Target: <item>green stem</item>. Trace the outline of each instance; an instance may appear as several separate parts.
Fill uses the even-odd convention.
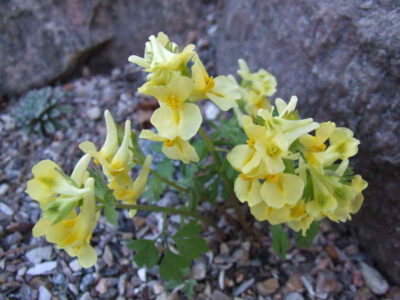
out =
[[[154,170],[150,170],[150,173],[157,177],[158,178],[165,183],[178,190],[183,192],[188,193],[188,189],[176,183],[171,180],[168,179],[160,174]]]
[[[247,223],[244,215],[233,191],[233,187],[229,179],[226,174],[223,170],[223,162],[217,151],[217,150],[213,143],[202,128],[200,128],[199,133],[206,145],[209,151],[210,151],[216,162],[219,166],[220,174],[223,180],[223,182],[230,195],[228,198],[235,210],[235,212],[239,222],[245,231],[250,232],[250,228]]]

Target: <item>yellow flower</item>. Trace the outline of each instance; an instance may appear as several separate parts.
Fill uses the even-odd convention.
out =
[[[82,199],[87,192],[88,194],[88,189],[83,187],[83,183],[88,177],[88,173],[86,170],[91,158],[90,155],[85,155],[79,160],[70,177],[64,174],[60,167],[57,164],[50,160],[43,160],[36,164],[32,169],[32,173],[35,177],[28,181],[26,190],[25,192],[33,199],[39,202],[41,208],[47,217],[54,222],[58,222],[62,219],[77,205],[78,201]]]
[[[186,164],[193,162],[198,162],[199,158],[194,147],[187,141],[179,137],[177,137],[171,140],[158,134],[157,134],[150,130],[142,130],[140,138],[148,139],[154,141],[163,142],[162,151],[168,158],[175,160],[180,160]]]
[[[260,110],[259,114],[264,121],[264,125],[258,125],[254,124],[252,118],[248,116],[243,116],[242,120],[243,128],[248,138],[247,145],[239,145],[233,148],[231,152],[228,154],[227,159],[234,168],[249,177],[264,177],[271,174],[282,173],[285,167],[282,158],[292,158],[289,149],[290,145],[298,138],[308,132],[318,127],[318,123],[312,122],[312,119],[298,120],[287,120],[282,117],[287,113],[288,108],[279,115],[274,118],[268,110]],[[297,98],[293,98],[287,107],[293,107],[292,103],[297,102]]]
[[[329,165],[339,159],[344,160],[349,158],[357,154],[358,150],[359,141],[353,137],[353,133],[350,129],[342,127],[337,127],[333,132],[329,139],[330,146],[325,150],[323,161],[325,165]]]
[[[193,100],[195,100],[207,98],[214,102],[221,110],[226,111],[232,108],[237,106],[236,100],[240,98],[240,92],[236,83],[232,78],[222,75],[215,78],[209,76],[203,64],[197,55],[193,59],[194,63],[191,70],[192,72],[192,79],[194,83],[194,89],[191,98]]]
[[[320,124],[320,127],[316,129],[315,136],[308,134],[303,135],[299,139],[305,148],[303,152],[309,163],[317,166],[322,164],[323,155],[319,154],[326,150],[326,146],[325,143],[335,130],[335,123],[331,122],[325,122]]]
[[[58,248],[63,249],[71,256],[78,257],[79,263],[82,267],[88,268],[92,266],[96,263],[97,257],[96,252],[90,244],[92,233],[97,223],[98,215],[96,212],[96,205],[94,193],[94,178],[88,178],[85,183],[85,189],[90,191],[84,195],[83,203],[80,209],[79,216],[74,210],[63,220],[56,224],[52,224],[52,222],[44,217],[43,216],[33,228],[33,236],[37,237],[45,235],[47,241],[56,244]]]
[[[304,187],[304,183],[302,179],[298,176],[293,174],[287,174],[284,173],[280,174],[276,174],[266,179],[261,188],[261,193],[262,197],[268,205],[268,206],[279,209],[287,205],[293,205],[297,203],[300,199],[302,195]]]
[[[114,191],[114,195],[116,199],[121,200],[129,204],[136,204],[138,198],[144,193],[150,170],[152,160],[152,156],[148,155],[145,160],[143,165],[137,178],[133,181],[128,171],[120,173],[112,177],[109,183],[108,187]]]
[[[251,73],[246,63],[243,59],[239,59],[239,69],[237,73],[242,77],[241,84],[239,88],[242,100],[244,101],[245,107],[244,107],[247,113],[253,116],[256,116],[258,109],[266,109],[270,110],[271,107],[270,102],[268,97],[273,95],[276,91],[276,87],[277,83],[274,76],[263,69],[261,69],[255,73]]]
[[[253,206],[262,201],[260,190],[261,186],[261,184],[258,179],[246,177],[244,174],[240,174],[236,179],[234,185],[234,191],[239,201],[243,202],[247,202],[250,207]]]
[[[139,91],[145,94],[154,96],[159,102],[161,106],[152,115],[150,121],[160,134],[167,139],[173,139],[179,136],[180,137],[185,140],[189,139],[195,135],[200,127],[202,122],[202,116],[199,108],[194,104],[186,102],[193,89],[193,83],[190,78],[182,76],[176,76],[165,86],[161,86],[147,85],[143,88],[139,89]]]
[[[275,225],[286,222],[290,221],[290,215],[291,211],[289,206],[287,205],[281,208],[277,209],[273,208],[269,206],[263,201],[262,201],[257,204],[249,208],[253,216],[259,221],[268,221],[270,224]]]
[[[128,58],[129,61],[142,67],[148,72],[154,72],[158,70],[164,70],[173,71],[182,70],[190,59],[195,55],[194,51],[195,46],[191,44],[186,46],[180,54],[177,45],[169,40],[168,36],[161,32],[159,32],[156,38],[154,35],[149,37],[149,42],[146,43],[144,56],[143,58],[133,55]]]
[[[129,120],[125,123],[124,137],[120,146],[118,142],[118,134],[116,125],[109,111],[105,110],[105,116],[107,128],[107,134],[105,142],[100,151],[97,151],[96,146],[91,142],[87,141],[80,144],[79,147],[82,151],[91,155],[94,157],[96,163],[99,163],[102,167],[104,173],[108,179],[115,175],[126,171],[129,169],[129,165],[132,160],[132,153],[129,148],[132,146],[131,135],[131,124]]]

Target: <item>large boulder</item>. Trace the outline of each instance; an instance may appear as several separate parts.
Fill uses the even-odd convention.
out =
[[[34,0],[1,0],[0,8],[0,94],[19,94],[31,88],[42,86],[64,77],[79,67],[92,54],[102,53],[102,64],[110,66],[123,64],[127,62],[127,57],[133,52],[142,54],[145,42],[149,35],[161,31],[165,31],[175,37],[179,34],[181,43],[188,31],[194,28],[200,12],[198,1],[194,3],[180,0],[143,0],[139,1],[117,0],[113,1],[105,0],[100,1],[92,0]]]
[[[244,57],[253,69],[263,67],[276,75],[278,82],[278,96],[288,99],[292,95],[298,95],[303,116],[312,116],[319,121],[332,120],[338,124],[350,127],[361,141],[359,156],[355,160],[355,169],[365,177],[369,183],[364,206],[351,223],[359,237],[360,243],[392,281],[400,283],[400,205],[398,191],[400,180],[400,13],[397,0],[378,1],[316,0],[271,0],[267,1],[225,0],[220,19],[219,38],[217,45],[218,73],[234,73],[237,67],[237,58]]]

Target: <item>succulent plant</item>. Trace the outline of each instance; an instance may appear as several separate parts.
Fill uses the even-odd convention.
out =
[[[65,92],[60,90],[56,90],[50,87],[46,87],[44,88],[30,91],[23,97],[19,99],[19,105],[12,113],[16,121],[18,128],[22,129],[27,134],[33,131],[43,135],[52,133],[59,128],[64,128],[67,126],[59,120],[62,114],[65,114],[71,112],[72,106],[60,104],[60,100],[65,96]]]

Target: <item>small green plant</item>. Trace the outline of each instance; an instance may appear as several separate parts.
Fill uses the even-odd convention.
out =
[[[52,133],[59,128],[64,128],[67,126],[59,120],[62,114],[71,112],[71,106],[60,104],[60,100],[65,96],[65,92],[59,90],[55,90],[50,87],[46,87],[44,88],[30,91],[23,97],[19,101],[19,105],[12,113],[16,121],[18,127],[27,134],[34,132],[43,135]]]

